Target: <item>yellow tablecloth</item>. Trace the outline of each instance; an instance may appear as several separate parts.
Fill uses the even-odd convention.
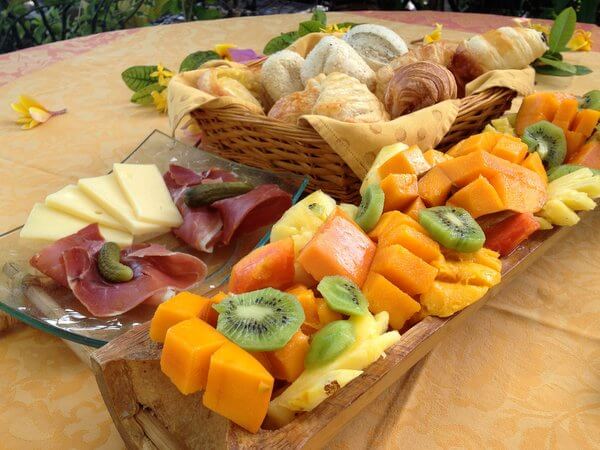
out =
[[[406,377],[369,406],[330,443],[331,449],[382,448],[591,448],[600,446],[600,245],[597,241],[600,217],[597,213],[580,225],[564,240],[437,348]],[[225,41],[260,49],[270,36],[296,27],[303,17],[288,15],[173,25],[107,34],[0,56],[0,233],[22,224],[33,203],[44,199],[45,195],[78,178],[104,173],[154,129],[168,130],[166,117],[128,102],[130,93],[120,80],[120,72],[129,65],[161,63],[176,69],[185,54]],[[123,444],[107,413],[91,373],[60,340],[24,326],[0,335],[0,432],[2,448],[121,448]],[[331,21],[380,22],[393,28],[409,41],[422,37],[436,20],[445,23],[444,38],[461,39],[469,34],[449,28],[479,31],[509,23],[511,19],[493,16],[430,13],[379,13],[329,15]],[[70,112],[30,131],[20,131],[8,106],[21,93],[30,93],[49,107],[67,107]],[[570,54],[568,59],[593,67],[594,74],[576,78],[539,78],[538,89],[564,89],[578,94],[600,86],[599,53]],[[598,27],[592,27],[597,42],[600,38]]]

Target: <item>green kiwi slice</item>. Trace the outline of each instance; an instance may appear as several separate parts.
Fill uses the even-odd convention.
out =
[[[329,323],[312,336],[311,344],[305,359],[305,368],[310,369],[319,367],[334,360],[350,346],[355,342],[355,336],[352,324],[346,320],[340,320]]]
[[[302,307],[295,296],[272,288],[266,288],[255,291],[228,297],[212,307],[219,313],[217,325],[217,330],[244,349],[251,351],[265,351],[276,350],[284,347],[301,326],[305,319],[305,315]]]
[[[356,315],[360,316],[366,314],[368,307],[368,302],[357,285],[352,281],[342,276],[336,275],[331,276],[325,276],[318,284],[317,289],[323,296],[325,301],[330,308],[337,312],[348,315]]]
[[[561,165],[548,170],[547,174],[549,182],[553,181],[563,176],[583,168],[586,166],[566,164],[565,165]],[[594,175],[600,175],[600,170],[596,169],[590,168]]]
[[[474,252],[482,248],[485,241],[485,234],[479,225],[465,209],[451,206],[438,206],[421,210],[419,214],[419,223],[430,233],[431,237],[443,246],[447,248],[466,253]]]
[[[580,108],[585,109],[592,109],[600,112],[600,90],[592,90],[583,95],[580,99],[579,104]]]
[[[528,145],[530,152],[537,152],[548,168],[556,167],[564,161],[566,155],[567,145],[564,131],[559,127],[547,121],[539,121],[526,128],[521,139]]]
[[[115,242],[105,242],[98,253],[97,264],[99,273],[106,281],[117,283],[130,281],[133,277],[133,270],[128,266],[120,262],[120,248]]]
[[[370,231],[374,228],[382,214],[384,206],[385,195],[379,184],[375,183],[368,186],[364,193],[355,218],[356,223],[366,232]]]

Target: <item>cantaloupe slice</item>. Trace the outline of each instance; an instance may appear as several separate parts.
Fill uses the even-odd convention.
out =
[[[490,131],[474,135],[469,137],[461,141],[453,147],[446,154],[453,157],[461,156],[478,151],[491,151],[503,134],[495,132],[488,132]]]
[[[423,153],[423,156],[432,168],[439,163],[447,160],[452,158],[452,156],[440,151],[434,149],[430,149]]]
[[[488,180],[498,194],[505,208],[517,212],[537,212],[542,208],[547,199],[546,186],[541,179],[539,175],[527,169],[523,169],[532,174],[530,177],[516,177],[499,172],[489,177]]]
[[[211,325],[216,327],[218,319],[218,312],[211,306],[206,317],[205,321]],[[228,294],[222,291],[220,291],[209,298],[212,304],[212,305],[217,304],[229,296]]]
[[[430,289],[437,273],[437,269],[432,266],[400,245],[392,245],[378,248],[372,265],[371,270],[385,277],[403,291],[410,295],[414,295],[426,292]]]
[[[296,297],[303,308],[305,315],[305,321],[302,326],[302,331],[306,334],[312,334],[321,328],[320,320],[318,315],[316,299],[313,291],[302,285],[296,285],[286,291]]]
[[[600,140],[591,138],[586,144],[582,146],[579,150],[569,161],[570,164],[577,164],[596,169],[600,169]]]
[[[491,149],[491,153],[501,158],[513,163],[520,164],[525,158],[528,153],[528,146],[517,137],[506,135],[501,135],[494,147]]]
[[[252,433],[257,433],[266,415],[274,383],[274,378],[263,366],[258,360],[232,342],[228,342],[219,348],[211,357],[206,388],[203,398],[204,406],[225,417]]]
[[[419,196],[428,207],[439,206],[444,204],[452,187],[452,182],[448,177],[443,170],[438,167],[433,167],[430,171],[425,174],[422,178],[418,180],[418,192]]]
[[[399,211],[390,211],[390,212],[383,213],[374,229],[370,231],[368,235],[373,241],[378,242],[379,237],[388,229],[397,227],[401,225],[405,224],[427,235],[427,231],[415,219],[404,213]]]
[[[421,309],[420,304],[389,281],[383,276],[372,271],[368,276],[362,290],[369,303],[369,309],[374,315],[386,310],[389,315],[389,325],[394,329],[398,330],[402,329],[408,319]]]
[[[317,231],[314,236],[302,250],[298,257],[298,261],[307,272],[318,281],[329,275],[339,275],[344,276],[355,282],[359,287],[364,283],[376,249],[375,245],[367,235],[350,219],[341,210],[337,209]]]
[[[186,395],[199,391],[205,387],[209,370],[209,364],[212,354],[229,341],[214,328],[205,322],[197,318],[191,318],[174,325],[167,331],[161,355],[160,364],[162,372],[167,375],[180,392]]]
[[[475,218],[488,214],[494,213],[505,209],[504,204],[495,189],[486,178],[481,176],[456,192],[453,196],[448,199],[447,204],[457,206],[465,209]]]
[[[578,101],[575,99],[566,99],[561,102],[553,119],[552,123],[558,126],[566,132],[571,129],[571,125],[575,118],[579,110],[578,105]]]
[[[442,257],[439,244],[427,235],[407,225],[400,225],[400,226],[389,229],[380,237],[378,244],[378,248],[397,244],[401,245],[411,252],[425,261],[429,263]]]
[[[422,209],[426,209],[427,207],[420,197],[417,197],[408,207],[403,210],[404,213],[416,221],[418,221],[419,213]]]
[[[521,165],[526,168],[538,174],[545,184],[547,184],[548,180],[547,174],[541,158],[538,152],[533,152],[528,155]]]
[[[406,207],[419,196],[418,192],[417,177],[415,174],[390,174],[383,179],[380,185],[385,195],[384,207],[384,211],[401,210]]]
[[[160,343],[164,342],[168,329],[182,321],[192,318],[200,318],[206,321],[211,313],[213,301],[205,297],[185,291],[183,291],[158,306],[151,321],[149,334],[152,340]]]
[[[469,261],[453,261],[449,260],[441,261],[437,260],[434,265],[439,271],[436,279],[439,281],[491,287],[497,284],[501,281],[501,273],[485,265]]]
[[[418,146],[414,145],[407,149],[396,154],[387,160],[378,168],[378,172],[381,180],[382,180],[391,174],[414,174],[418,176],[428,171],[432,166],[426,161],[422,152]]]
[[[583,134],[587,138],[591,136],[595,129],[597,125],[600,118],[600,111],[589,109],[584,109],[579,111],[572,124],[572,131],[577,132]]]
[[[472,253],[462,253],[447,249],[442,249],[446,259],[451,260],[473,262],[487,266],[497,272],[501,272],[502,268],[502,262],[499,253],[484,247],[477,251]]]
[[[525,97],[518,111],[515,123],[515,131],[520,137],[524,132],[525,128],[534,123],[544,120],[552,122],[562,100],[553,92],[539,92]]]
[[[579,150],[586,142],[586,137],[582,133],[571,131],[566,131],[565,136],[567,144],[567,148],[566,161],[570,163],[570,160]]]
[[[275,351],[265,352],[270,363],[271,373],[276,379],[284,380],[291,383],[301,374],[304,369],[304,361],[309,349],[309,338],[301,331],[297,331],[284,347]]]
[[[331,310],[323,298],[316,297],[315,301],[317,306],[317,314],[318,314],[321,327],[325,326],[327,324],[337,320],[342,320],[342,315],[335,311]]]
[[[295,256],[293,239],[289,237],[266,245],[256,249],[241,259],[233,266],[229,285],[229,289],[234,293],[243,293],[269,287],[280,289],[288,287],[294,282],[295,271],[294,266]]]

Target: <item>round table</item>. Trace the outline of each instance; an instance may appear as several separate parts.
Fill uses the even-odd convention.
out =
[[[439,346],[412,371],[369,406],[329,444],[333,449],[360,448],[592,448],[600,443],[600,243],[596,242],[600,219],[597,214],[585,220],[571,234]],[[104,173],[155,129],[168,132],[167,117],[128,102],[131,94],[120,79],[120,72],[130,65],[162,63],[176,69],[185,55],[226,41],[260,50],[270,36],[295,28],[306,16],[284,15],[189,23],[106,33],[20,51],[0,56],[0,234],[22,224],[34,202],[43,201],[46,195],[77,179]],[[0,334],[0,431],[3,448],[123,448],[122,442],[103,403],[90,370],[58,339],[22,325]],[[330,22],[377,22],[393,28],[409,42],[431,31],[434,21],[444,24],[444,37],[457,40],[493,27],[513,24],[510,17],[431,12],[329,13]],[[568,60],[591,66],[595,72],[584,77],[564,78],[538,77],[538,89],[560,89],[580,94],[600,85],[600,29],[592,24],[583,26],[593,33],[595,52],[568,54]],[[50,108],[68,107],[68,113],[30,131],[20,131],[9,106],[22,92],[32,95]]]

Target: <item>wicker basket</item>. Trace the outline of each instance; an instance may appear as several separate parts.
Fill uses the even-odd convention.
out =
[[[267,117],[254,114],[240,106],[232,105],[216,110],[196,109],[190,113],[203,131],[202,148],[225,158],[251,166],[277,171],[290,172],[310,177],[309,190],[322,189],[340,201],[355,203],[359,198],[360,181],[336,152],[313,129],[285,123]],[[502,115],[510,106],[517,92],[506,88],[492,88],[462,99],[458,115],[449,131],[438,146],[439,149],[447,149],[461,140],[480,131],[487,122]]]

